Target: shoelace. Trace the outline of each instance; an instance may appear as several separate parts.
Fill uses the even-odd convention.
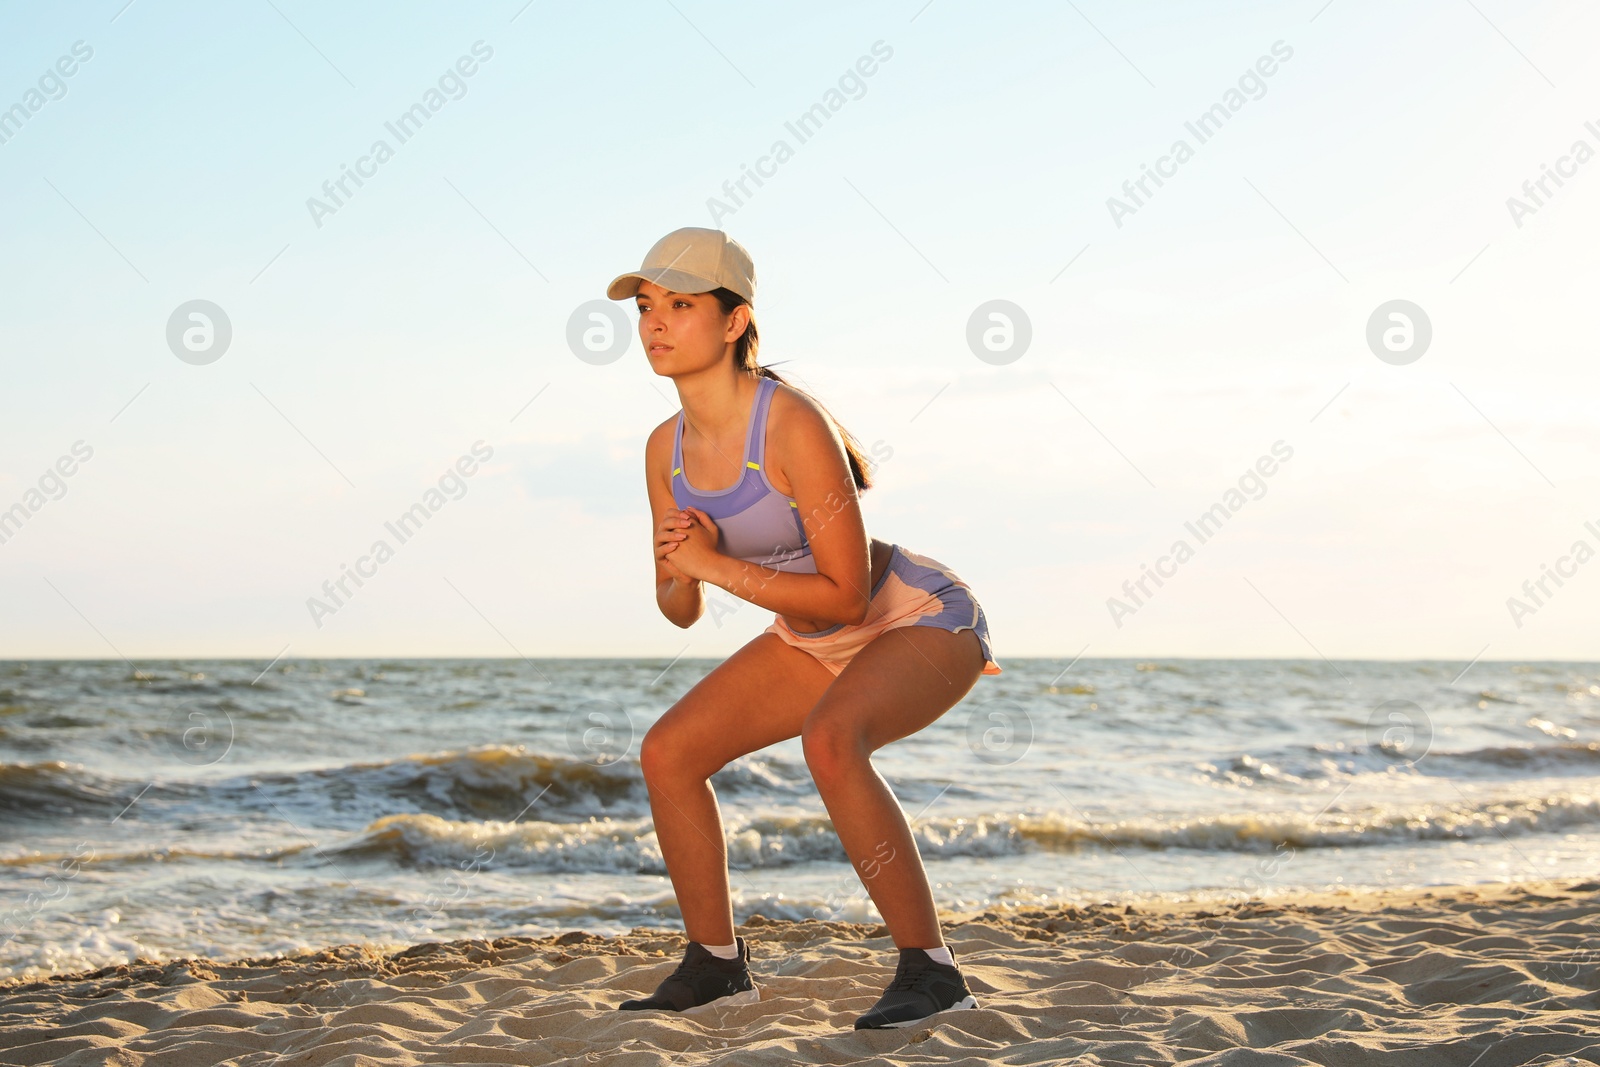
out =
[[[921,976],[932,969],[920,962],[912,961],[904,964],[899,968],[895,977],[889,986],[887,991],[907,991],[913,989]]]
[[[731,977],[726,969],[717,967],[709,960],[692,961],[685,958],[673,973],[673,977],[692,981],[699,978],[712,976]]]

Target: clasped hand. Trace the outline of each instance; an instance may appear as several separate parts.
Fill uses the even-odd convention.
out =
[[[656,553],[665,570],[675,578],[682,581],[711,580],[716,561],[721,554],[717,550],[719,532],[715,524],[704,511],[693,507],[686,509],[670,509],[657,528]]]

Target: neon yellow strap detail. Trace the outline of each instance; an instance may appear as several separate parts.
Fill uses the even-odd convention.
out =
[[[789,503],[790,506],[794,508],[798,508],[797,502],[791,500]]]
[[[672,474],[675,475],[680,474],[683,468],[680,467],[673,470]]]
[[[747,461],[747,467],[751,468],[760,469],[760,465],[753,461]]]

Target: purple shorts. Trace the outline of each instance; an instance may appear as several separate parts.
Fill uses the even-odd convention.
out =
[[[1003,670],[993,659],[986,617],[968,585],[940,561],[892,544],[889,562],[872,591],[866,618],[859,624],[841,623],[813,633],[794,632],[778,614],[764,632],[774,634],[787,643],[808,652],[837,677],[861,649],[882,632],[905,625],[935,626],[955,633],[970,628],[977,634],[985,661],[982,674],[999,674]]]

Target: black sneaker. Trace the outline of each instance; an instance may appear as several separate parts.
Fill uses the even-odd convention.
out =
[[[750,956],[749,947],[744,938],[735,936],[739,954],[735,959],[723,959],[714,955],[698,942],[690,941],[683,960],[675,971],[661,982],[653,994],[646,998],[628,1000],[619,1005],[619,1010],[638,1010],[649,1009],[683,1011],[716,1001],[727,1004],[739,1004],[759,1001],[759,991],[752,981],[748,965]]]
[[[978,1006],[958,967],[934,961],[922,948],[900,949],[896,975],[878,1002],[865,1014],[856,1019],[854,1029],[908,1027],[940,1012]]]

